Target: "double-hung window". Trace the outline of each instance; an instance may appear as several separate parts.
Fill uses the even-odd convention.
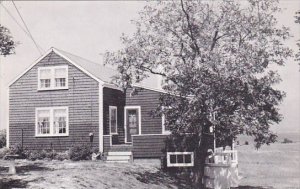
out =
[[[110,130],[110,134],[117,134],[117,107],[115,106],[109,106],[109,120]]]
[[[43,67],[39,67],[38,70],[38,90],[48,90],[67,89],[68,87],[68,66],[66,65],[64,66],[59,66]]]
[[[46,107],[44,108],[36,108],[36,136],[68,136],[69,131],[68,114],[68,107]]]

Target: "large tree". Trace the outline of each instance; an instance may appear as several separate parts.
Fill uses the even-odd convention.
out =
[[[13,54],[15,51],[15,45],[16,45],[14,41],[13,40],[12,36],[10,35],[10,31],[5,27],[0,24],[0,55],[7,56],[5,55]]]
[[[172,129],[172,137],[178,141],[173,143],[179,150],[194,150],[197,156],[194,177],[197,184],[202,175],[204,159],[207,148],[203,138],[209,127],[214,126],[215,135],[220,143],[229,139],[234,139],[239,133],[254,136],[257,147],[274,142],[277,136],[270,131],[270,125],[280,122],[282,118],[278,111],[278,107],[284,96],[284,92],[274,89],[273,85],[281,81],[278,74],[268,67],[273,64],[284,65],[286,59],[292,56],[292,50],[283,45],[283,41],[290,37],[289,29],[285,27],[278,27],[274,14],[280,11],[277,0],[249,0],[241,5],[238,1],[198,1],[165,1],[157,3],[151,3],[141,11],[139,19],[134,22],[137,29],[132,37],[125,36],[121,38],[124,48],[116,52],[108,52],[105,59],[107,64],[114,65],[119,71],[119,75],[115,79],[116,83],[125,88],[129,87],[153,74],[161,76],[164,81],[163,89],[168,93],[162,96],[160,106],[169,108],[158,108],[157,113],[166,115],[166,126]],[[191,144],[192,139],[193,149],[187,143]],[[200,174],[195,174],[200,170]]]

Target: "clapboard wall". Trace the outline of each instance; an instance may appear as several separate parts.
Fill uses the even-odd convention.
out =
[[[48,149],[52,146],[56,150],[65,150],[76,144],[89,143],[89,133],[94,133],[93,147],[99,147],[99,86],[98,82],[90,77],[61,57],[53,52],[45,57],[14,83],[10,86],[9,93],[9,131],[10,147],[22,142],[21,132],[23,128],[23,145],[29,149]],[[69,106],[69,136],[63,137],[35,137],[35,108],[40,107],[53,107],[56,106]],[[38,91],[38,67],[49,66],[55,66],[57,65],[68,65],[68,89],[60,90]]]

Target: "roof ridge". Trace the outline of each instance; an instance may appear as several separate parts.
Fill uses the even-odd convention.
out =
[[[77,58],[79,58],[83,60],[88,61],[90,63],[94,64],[98,66],[105,67],[103,68],[109,69],[113,71],[117,71],[117,70],[110,67],[108,67],[100,63],[97,63],[88,59],[85,58],[74,54],[60,49],[53,47],[51,48],[54,49],[63,53],[64,53],[68,54]]]

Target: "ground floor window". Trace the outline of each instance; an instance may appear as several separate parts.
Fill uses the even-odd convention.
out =
[[[69,132],[68,115],[68,107],[44,107],[42,108],[36,108],[36,136],[67,136]]]
[[[167,166],[170,167],[189,167],[194,166],[194,153],[192,152],[167,152]]]

